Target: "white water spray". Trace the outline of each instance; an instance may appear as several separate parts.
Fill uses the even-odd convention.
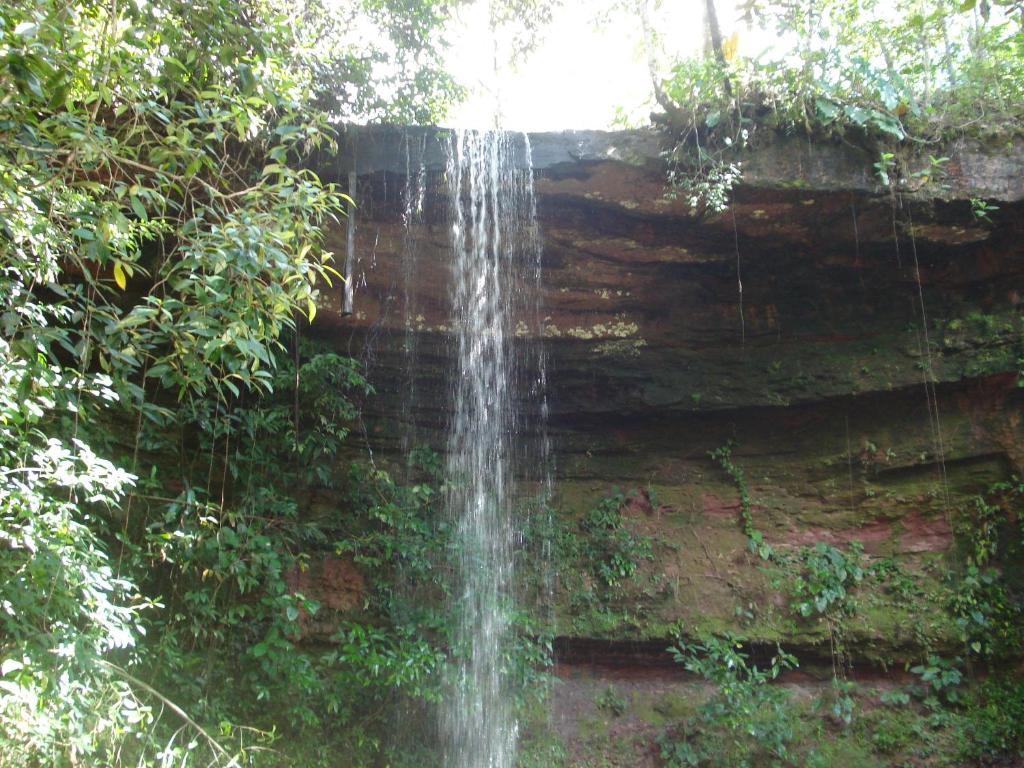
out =
[[[447,169],[453,212],[453,333],[458,367],[453,376],[453,413],[448,442],[448,507],[454,523],[456,578],[453,609],[456,616],[454,647],[457,659],[443,712],[446,766],[453,768],[513,768],[517,730],[505,667],[510,635],[515,527],[512,513],[514,460],[521,450],[517,440],[522,422],[517,404],[532,394],[526,382],[537,373],[517,369],[517,362],[531,365],[533,356],[518,361],[513,347],[518,313],[536,306],[536,283],[529,278],[539,267],[530,152],[525,136],[504,132],[462,132],[453,134]]]

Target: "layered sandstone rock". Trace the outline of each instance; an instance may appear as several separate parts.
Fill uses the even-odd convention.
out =
[[[923,186],[914,161],[906,161],[905,182],[890,190],[877,183],[870,154],[850,147],[781,139],[741,157],[745,173],[729,211],[695,216],[683,200],[666,199],[660,140],[654,133],[592,133],[531,135],[543,254],[543,338],[549,361],[550,428],[556,450],[556,504],[566,526],[614,488],[635,492],[623,511],[633,532],[651,537],[654,555],[618,593],[581,601],[563,578],[557,612],[563,652],[586,640],[663,644],[671,629],[681,624],[693,633],[738,629],[749,638],[827,654],[827,623],[794,615],[791,590],[779,569],[751,554],[739,525],[738,488],[708,453],[728,443],[749,484],[755,524],[771,545],[790,551],[821,541],[840,548],[862,541],[870,563],[890,557],[918,584],[913,595],[869,584],[843,638],[851,657],[892,664],[914,657],[923,644],[954,645],[957,631],[942,604],[955,528],[974,497],[995,482],[1024,472],[1023,390],[1017,386],[1024,346],[1020,306],[1024,285],[1024,147],[950,146],[944,175]],[[341,350],[363,357],[379,394],[366,403],[367,436],[384,455],[398,453],[402,435],[441,446],[453,357],[449,348],[448,227],[443,178],[444,134],[431,130],[364,129],[339,157],[318,160],[318,171],[343,183],[350,168],[358,174],[354,315],[342,316],[339,292],[323,298],[314,333]],[[407,212],[408,179],[423,171],[423,212]],[[987,220],[974,218],[970,198],[987,198],[1000,208]],[[345,256],[344,223],[328,239],[339,260]],[[519,328],[525,345],[533,325]]]

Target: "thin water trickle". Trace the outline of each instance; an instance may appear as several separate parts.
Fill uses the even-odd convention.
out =
[[[426,134],[420,136],[417,149],[417,164],[413,166],[412,138],[407,134],[405,138],[405,159],[406,171],[405,204],[402,216],[403,238],[401,269],[403,329],[402,354],[402,376],[400,396],[400,451],[405,457],[417,445],[419,438],[416,419],[416,410],[418,393],[416,380],[419,361],[417,336],[420,324],[417,285],[419,278],[419,255],[420,245],[416,227],[421,222],[426,191],[426,169],[424,161]]]
[[[512,612],[513,566],[517,527],[513,516],[515,461],[521,455],[522,403],[543,388],[542,353],[516,354],[513,343],[520,323],[540,322],[535,319],[539,281],[539,251],[528,144],[524,136],[500,132],[461,131],[452,135],[447,171],[452,212],[453,273],[452,296],[453,340],[457,365],[453,385],[453,412],[447,445],[448,504],[455,534],[454,555],[457,583],[453,596],[455,661],[442,719],[445,741],[445,765],[454,768],[510,768],[514,764],[517,730],[505,662],[509,645]]]

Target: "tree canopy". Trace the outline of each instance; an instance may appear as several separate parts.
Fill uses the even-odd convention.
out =
[[[331,119],[431,120],[458,92],[440,66],[442,32],[453,2],[351,3],[208,0],[17,0],[0,8],[0,670],[0,766],[212,762],[255,759],[248,747],[267,740],[240,722],[273,731],[276,719],[251,715],[272,680],[308,695],[277,715],[298,727],[333,710],[319,699],[329,688],[308,655],[290,654],[299,612],[315,609],[285,587],[286,572],[301,565],[299,542],[323,541],[324,530],[298,522],[287,485],[322,473],[354,412],[344,392],[367,389],[353,361],[300,348],[287,333],[314,317],[318,295],[340,277],[322,246],[322,226],[342,214],[346,199],[297,162],[314,148],[332,143]],[[434,659],[416,642],[403,647],[401,680],[412,680]],[[211,678],[216,657],[251,662],[240,675]],[[385,652],[396,639],[384,638],[374,652]]]

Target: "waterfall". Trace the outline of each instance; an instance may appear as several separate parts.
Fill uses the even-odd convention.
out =
[[[525,135],[463,131],[452,134],[447,173],[452,211],[453,278],[452,289],[452,333],[457,367],[453,373],[452,414],[447,446],[448,506],[453,520],[456,580],[452,606],[456,622],[453,640],[456,660],[443,713],[445,765],[454,768],[512,768],[518,730],[504,664],[511,630],[513,564],[517,530],[512,514],[516,457],[522,457],[523,406],[544,382],[541,372],[529,369],[543,361],[541,354],[515,354],[513,342],[528,322],[538,324],[539,253],[529,145]]]
[[[407,133],[404,138],[405,152],[405,202],[402,216],[403,232],[402,258],[401,265],[403,331],[402,354],[402,376],[399,407],[400,447],[402,455],[407,456],[416,445],[419,438],[416,420],[417,391],[416,378],[419,364],[417,343],[419,307],[416,290],[416,283],[419,278],[419,244],[415,226],[421,222],[426,191],[426,167],[424,161],[426,134],[420,135],[418,143],[418,165],[414,168],[412,161],[412,138]]]

